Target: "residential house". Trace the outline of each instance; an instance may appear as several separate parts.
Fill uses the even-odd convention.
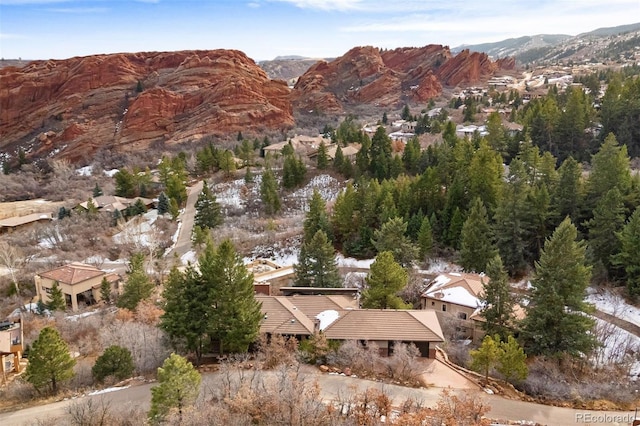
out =
[[[476,323],[478,317],[477,313],[482,307],[480,296],[483,290],[483,281],[488,282],[489,278],[483,275],[466,273],[456,273],[452,272],[439,275],[431,282],[423,293],[421,299],[421,309],[432,309],[439,312],[441,321],[454,322],[457,332],[463,337],[477,338],[481,332],[480,325]]]
[[[270,296],[256,295],[257,300],[262,304],[263,318],[260,329],[261,333],[295,336],[299,340],[306,338],[321,330],[329,340],[354,340],[366,345],[376,345],[381,355],[392,355],[395,342],[412,343],[416,345],[424,357],[435,357],[435,345],[445,342],[435,310],[392,310],[358,309],[357,300],[347,295],[299,295],[287,297],[283,296]]]
[[[122,197],[102,195],[91,199],[94,206],[99,210],[108,212],[112,212],[116,210],[122,212],[129,207],[134,205],[138,199],[142,201],[146,208],[152,208],[155,202],[151,199],[141,197],[137,197],[132,199]],[[89,201],[85,201],[85,202],[78,204],[77,208],[81,208],[87,210]]]
[[[264,147],[263,150],[266,157],[267,153],[277,154],[281,153],[282,149],[288,144],[291,144],[293,150],[297,155],[306,156],[314,155],[323,141],[326,146],[331,145],[331,140],[322,136],[311,136],[297,135],[282,142],[280,142]]]
[[[89,305],[101,301],[101,284],[104,277],[111,285],[112,292],[119,293],[122,279],[118,274],[113,273],[109,273],[91,265],[79,263],[71,263],[66,265],[47,271],[36,274],[34,278],[35,282],[37,295],[39,299],[46,303],[50,300],[50,295],[52,287],[57,282],[65,298],[67,306],[71,306],[73,311],[77,311],[80,304]]]
[[[34,213],[28,215],[22,216],[18,216],[0,219],[0,234],[12,232],[18,229],[24,229],[32,226],[37,223],[47,222],[52,220],[52,213]]]
[[[257,294],[270,295],[280,295],[280,288],[292,285],[295,277],[295,272],[293,266],[281,266],[267,259],[257,259],[246,264],[247,270],[253,274],[254,278],[254,289]]]
[[[22,322],[20,318],[17,321],[7,320],[0,322],[0,371],[5,378],[6,374],[13,371],[20,372],[20,361],[24,349],[23,344],[24,340],[23,335]]]

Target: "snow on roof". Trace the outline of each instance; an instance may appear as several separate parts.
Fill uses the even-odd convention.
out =
[[[326,310],[319,313],[315,318],[320,320],[319,330],[324,330],[335,321],[340,317],[339,313],[335,310]]]
[[[441,300],[445,302],[452,303],[473,308],[481,307],[481,301],[473,295],[464,287],[452,287],[440,290],[431,290],[426,293],[427,297]]]

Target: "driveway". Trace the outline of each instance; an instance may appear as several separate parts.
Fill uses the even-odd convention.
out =
[[[191,237],[195,218],[195,205],[199,195],[203,188],[203,181],[200,181],[187,189],[188,193],[188,198],[184,209],[180,217],[180,229],[176,243],[173,248],[165,257],[168,259],[174,259],[174,254],[177,254],[178,258],[179,258],[188,252],[192,247]]]
[[[544,405],[507,399],[496,395],[487,395],[483,391],[470,387],[458,378],[453,377],[452,381],[460,384],[464,388],[457,388],[456,392],[477,396],[484,399],[492,407],[488,414],[491,418],[514,421],[527,420],[550,426],[566,426],[580,424],[619,426],[628,426],[631,422],[623,420],[633,418],[633,412],[590,411],[548,406]],[[313,368],[305,366],[304,371],[305,380],[316,380],[320,387],[322,398],[326,401],[335,400],[346,392],[363,391],[372,387],[383,390],[390,395],[396,404],[410,397],[430,407],[435,405],[444,387],[440,384],[426,389],[416,389],[345,376],[324,374]],[[52,419],[64,415],[66,408],[76,400],[68,400],[45,405],[28,408],[9,413],[0,413],[0,424],[4,426],[32,425],[36,423],[36,419]],[[110,403],[112,407],[118,407],[124,410],[131,406],[136,406],[148,411],[150,402],[150,388],[155,384],[144,384],[112,392],[83,398],[102,398]],[[202,389],[207,389],[218,386],[223,378],[219,373],[208,373],[203,375]],[[449,376],[456,372],[436,366],[434,370],[425,374],[430,374],[433,382],[439,378]]]

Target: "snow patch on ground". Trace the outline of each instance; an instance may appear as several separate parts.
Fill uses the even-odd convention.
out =
[[[124,228],[120,233],[116,234],[112,237],[114,242],[121,244],[132,243],[136,248],[150,247],[154,242],[154,238],[153,233],[156,229],[152,226],[158,216],[157,210],[153,209],[140,216],[137,216],[128,221],[124,226]]]
[[[324,174],[316,176],[304,187],[295,191],[291,195],[291,197],[303,199],[307,201],[303,210],[307,211],[308,207],[306,205],[311,199],[315,188],[317,189],[323,199],[328,202],[335,200],[342,188],[342,183],[329,175]]]
[[[634,335],[612,324],[597,318],[594,318],[596,322],[596,334],[599,338],[602,347],[595,349],[594,364],[601,366],[610,366],[616,363],[624,363],[629,365],[629,376],[637,378],[640,374],[640,359],[637,357],[640,352],[640,337]]]
[[[82,176],[92,176],[93,166],[89,165],[78,169],[76,170],[76,174]]]
[[[299,250],[297,246],[292,246],[280,247],[278,243],[272,246],[258,246],[253,249],[251,255],[243,259],[246,264],[257,259],[266,259],[272,261],[280,266],[292,266],[298,262]]]
[[[188,263],[195,264],[196,264],[198,260],[195,251],[191,250],[181,256],[180,258],[181,262],[183,265],[187,265]]]
[[[76,321],[79,319],[94,315],[100,312],[98,311],[88,311],[90,312],[86,312],[79,314],[68,316],[65,317],[67,320],[75,322]]]
[[[603,312],[614,316],[636,325],[640,327],[640,308],[634,306],[627,303],[622,296],[609,289],[601,289],[597,290],[591,290],[591,294],[587,296],[586,301],[595,305],[596,309]]]
[[[357,268],[370,269],[371,265],[376,259],[364,259],[360,260],[353,258],[345,258],[342,254],[338,253],[336,256],[336,260],[338,267],[348,267]]]
[[[122,390],[126,389],[130,387],[130,385],[126,385],[128,386],[117,387],[113,387],[100,390],[93,391],[88,394],[90,396],[99,395],[108,393]]]
[[[463,268],[459,265],[452,263],[440,258],[433,258],[435,259],[430,259],[429,263],[429,267],[424,271],[429,274],[439,274],[449,272],[462,272]]]
[[[118,172],[119,172],[119,169],[113,169],[109,170],[105,170],[103,173],[107,176],[112,177]]]

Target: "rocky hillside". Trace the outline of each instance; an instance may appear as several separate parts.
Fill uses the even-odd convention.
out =
[[[443,86],[451,86],[475,84],[493,75],[500,69],[514,69],[515,61],[508,59],[492,62],[486,54],[464,51],[453,57],[448,47],[439,45],[430,45],[420,48],[401,48],[383,51],[373,47],[357,47],[331,62],[321,61],[317,63],[298,79],[292,94],[293,108],[306,112],[339,113],[353,105],[370,104],[377,106],[397,106],[410,101],[423,102],[441,94]]]
[[[491,58],[510,57],[515,57],[518,62],[523,64],[530,63],[545,64],[559,62],[608,61],[617,61],[627,59],[633,59],[640,46],[640,23],[597,29],[593,31],[574,36],[566,35],[553,35],[545,34],[509,39],[497,42],[474,45],[464,45],[451,50],[458,51],[464,49],[487,53]]]
[[[36,61],[22,68],[6,67],[0,69],[0,152],[15,153],[19,146],[32,156],[58,155],[76,161],[103,147],[125,150],[141,150],[156,142],[176,143],[210,134],[231,134],[240,131],[290,128],[294,123],[289,97],[290,91],[284,81],[270,80],[265,72],[242,52],[229,50],[213,50],[101,55],[71,58],[66,60]]]
[[[289,85],[294,85],[298,78],[306,72],[310,67],[316,63],[319,59],[306,58],[300,57],[295,57],[291,58],[276,58],[272,60],[259,61],[258,64],[267,74],[272,79],[286,80]]]

